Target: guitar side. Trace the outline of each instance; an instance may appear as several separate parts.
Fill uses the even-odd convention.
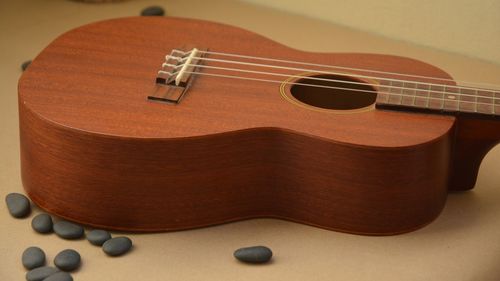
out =
[[[452,131],[431,142],[412,147],[398,148],[367,148],[304,135],[276,128],[258,128],[209,136],[180,139],[129,139],[86,133],[47,122],[20,104],[22,178],[26,192],[37,205],[49,212],[70,220],[100,228],[134,231],[171,231],[206,226],[255,217],[275,217],[345,232],[373,235],[386,235],[412,231],[432,221],[440,213],[446,199]]]
[[[457,119],[457,126],[454,145],[452,161],[452,170],[449,187],[450,191],[463,191],[473,189],[476,183],[478,173],[482,160],[488,152],[500,142],[500,119],[482,119],[472,118],[468,116],[464,116]]]

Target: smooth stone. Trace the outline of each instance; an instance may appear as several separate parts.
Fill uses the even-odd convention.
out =
[[[43,266],[45,267],[39,267],[27,272],[26,276],[26,280],[29,281],[41,281],[50,276],[60,271],[57,268],[48,266]]]
[[[39,233],[47,233],[52,232],[53,228],[53,222],[51,216],[43,213],[36,216],[32,219],[31,225],[34,230]]]
[[[24,62],[23,62],[21,66],[22,71],[25,71],[31,63],[33,61],[29,60]]]
[[[9,212],[13,217],[20,218],[27,216],[31,211],[31,208],[29,199],[25,196],[21,194],[17,193],[11,193],[7,195],[5,200],[8,208]]]
[[[29,270],[39,267],[43,266],[45,263],[46,258],[45,254],[41,248],[37,247],[29,247],[23,252],[22,257],[22,263],[25,268]]]
[[[109,240],[104,243],[102,247],[103,251],[108,255],[113,256],[119,256],[124,254],[130,250],[132,246],[132,241],[127,237],[117,237]]]
[[[67,249],[58,253],[54,259],[54,263],[56,267],[64,271],[70,271],[74,270],[80,266],[81,258],[80,254],[76,251],[72,249]]]
[[[162,16],[165,14],[165,10],[162,7],[158,6],[151,6],[146,8],[141,11],[141,16]]]
[[[88,241],[92,244],[97,246],[101,246],[108,240],[112,238],[110,233],[108,231],[95,229],[96,230],[91,230],[91,231],[87,233],[86,237]]]
[[[62,238],[67,239],[76,239],[81,238],[84,234],[84,229],[82,226],[66,221],[58,221],[53,225],[53,229],[56,234]]]
[[[45,281],[73,281],[73,279],[71,275],[69,273],[65,272],[58,272],[54,274],[53,274],[48,277],[42,280]]]
[[[267,262],[271,259],[273,254],[271,250],[267,247],[263,246],[255,246],[251,247],[247,247],[238,249],[234,252],[234,257],[240,261],[248,263],[258,264]]]

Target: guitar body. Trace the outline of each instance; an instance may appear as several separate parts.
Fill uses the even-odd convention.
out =
[[[353,67],[426,76],[450,78],[445,72],[428,64],[407,58],[370,54],[326,54],[310,53],[292,49],[242,29],[204,21],[169,18],[143,17],[110,20],[84,26],[62,35],[41,52],[21,78],[19,84],[19,106],[22,177],[26,192],[37,205],[49,212],[70,220],[101,228],[134,231],[167,231],[193,228],[258,217],[274,217],[344,232],[373,235],[387,235],[411,231],[430,223],[442,211],[451,182],[471,182],[456,189],[472,189],[481,158],[498,140],[498,136],[481,138],[481,151],[470,156],[457,152],[456,135],[464,135],[462,142],[475,141],[474,134],[458,130],[460,120],[454,116],[383,110],[368,107],[361,110],[320,110],[286,100],[287,88],[277,84],[203,76],[196,76],[180,104],[172,105],[148,101],[147,96],[155,90],[155,77],[167,53],[186,44],[205,47],[218,51]],[[458,176],[454,172],[456,157],[475,158],[470,169],[463,168]],[[498,128],[498,123],[492,123],[483,132]]]

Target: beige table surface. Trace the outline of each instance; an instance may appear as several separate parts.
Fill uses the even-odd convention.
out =
[[[83,259],[83,265],[73,276],[77,280],[406,280],[500,280],[500,161],[500,150],[497,146],[484,159],[475,191],[450,195],[444,211],[436,221],[423,229],[407,234],[388,237],[368,237],[339,233],[279,220],[259,219],[188,231],[170,233],[130,235],[135,245],[133,251],[124,257],[107,258],[98,247],[91,246],[87,241],[65,241],[53,235],[37,235],[30,229],[30,220],[39,210],[35,209],[30,218],[20,220],[9,217],[5,204],[0,204],[0,280],[23,280],[25,272],[20,261],[21,252],[28,246],[36,245],[44,249],[51,264],[58,251],[68,248],[78,249]],[[95,20],[138,14],[143,7],[153,4],[163,4],[169,15],[207,19],[231,24],[252,30],[296,48],[314,51],[387,53],[407,56],[429,62],[450,72],[456,79],[500,84],[500,66],[395,41],[305,18],[234,1],[147,1],[133,0],[115,4],[88,4],[59,0],[29,0],[12,1],[0,0],[0,175],[0,198],[11,192],[23,192],[20,176],[16,82],[21,74],[20,65],[23,61],[35,57],[38,52],[60,33]],[[265,243],[275,251],[273,264],[261,266],[250,266],[238,263],[232,257],[232,251],[238,247]]]

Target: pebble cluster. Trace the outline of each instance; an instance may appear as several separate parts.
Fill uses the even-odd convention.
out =
[[[43,213],[34,216],[31,222],[31,226],[35,232],[43,234],[54,233],[58,236],[64,239],[80,239],[85,236],[92,245],[101,246],[104,253],[110,256],[119,256],[128,252],[132,247],[132,241],[126,237],[115,237],[114,239],[108,231],[96,229],[89,231],[86,236],[83,227],[77,224],[63,220],[58,220],[54,222],[53,218],[48,214]],[[28,248],[23,252],[21,260],[23,265],[28,271],[26,274],[26,280],[31,281],[72,281],[73,278],[69,272],[76,270],[80,265],[82,260],[80,255],[76,250],[70,249],[66,249],[58,253],[55,257],[53,262],[56,267],[46,266],[46,256],[43,250],[38,247],[33,246]],[[31,212],[31,202],[25,195],[17,193],[11,193],[6,196],[5,200],[9,213],[16,218],[26,218]]]
[[[45,266],[45,253],[39,247],[29,247],[23,252],[22,261],[24,267],[29,270],[26,274],[26,281],[45,281],[49,280],[58,281],[73,281],[72,275],[67,272],[72,271],[79,267],[81,260],[79,253],[71,249],[64,250],[57,254],[54,260],[54,265],[57,267]]]
[[[127,237],[117,237],[113,238],[109,232],[104,230],[96,229],[90,231],[85,235],[84,227],[64,220],[60,220],[54,223],[50,215],[42,213],[35,216],[32,220],[31,225],[34,231],[44,234],[53,232],[60,237],[64,239],[79,239],[85,236],[90,243],[96,246],[101,246],[104,253],[110,256],[119,256],[128,252],[132,247],[132,241]],[[73,281],[72,276],[66,272],[75,270],[80,266],[81,260],[80,254],[76,251],[72,249],[66,249],[57,254],[54,260],[54,265],[57,267],[44,266],[46,261],[45,253],[39,247],[29,247],[22,253],[22,263],[25,268],[29,270],[25,277],[29,281]],[[273,256],[273,252],[268,247],[262,246],[254,246],[237,249],[233,255],[237,260],[245,263],[256,264],[261,264],[269,262]],[[7,195],[5,200],[9,211],[12,216],[16,218],[22,218],[31,213],[31,203],[27,197],[18,193],[12,193]]]

